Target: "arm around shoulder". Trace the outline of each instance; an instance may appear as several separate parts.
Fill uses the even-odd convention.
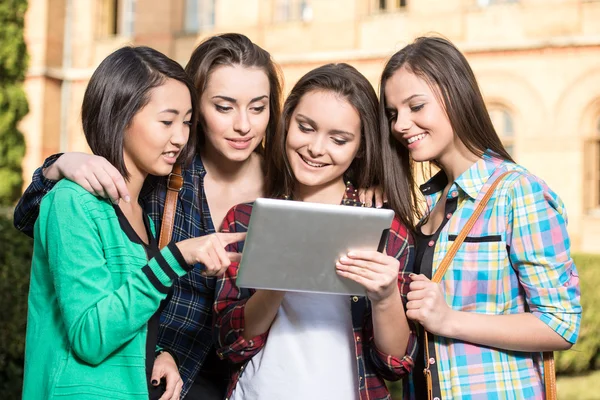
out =
[[[43,165],[36,170],[33,175],[31,184],[27,188],[20,199],[14,211],[14,227],[27,235],[33,237],[34,226],[38,217],[41,200],[55,185],[58,181],[49,179],[44,174],[44,170],[54,164],[62,155],[61,153],[50,156],[46,159]]]

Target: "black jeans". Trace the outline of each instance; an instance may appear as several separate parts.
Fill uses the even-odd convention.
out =
[[[199,374],[185,397],[185,400],[222,400],[225,398],[227,386],[227,382],[221,379],[215,380]]]

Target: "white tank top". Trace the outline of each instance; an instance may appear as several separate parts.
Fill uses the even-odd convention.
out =
[[[330,399],[357,400],[359,392],[350,303],[347,295],[337,295],[287,292],[271,327],[265,346],[247,363],[230,400],[307,400]]]

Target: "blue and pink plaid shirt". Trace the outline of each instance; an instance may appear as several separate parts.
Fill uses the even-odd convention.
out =
[[[493,315],[500,315],[530,312],[572,344],[577,340],[581,317],[580,294],[578,273],[571,257],[566,214],[562,201],[544,182],[519,165],[498,159],[489,151],[455,181],[448,192],[445,212],[446,218],[440,230],[428,241],[421,242],[427,249],[418,270],[431,278],[456,237],[474,211],[476,200],[483,195],[493,180],[504,171],[516,170],[499,184],[491,200],[455,256],[441,283],[446,301],[454,310]],[[537,399],[544,398],[542,353],[529,353],[497,349],[434,335],[430,350],[435,396],[444,399]],[[429,210],[433,210],[447,184],[446,174],[440,172],[421,187]],[[419,398],[419,393],[413,392],[411,398]]]

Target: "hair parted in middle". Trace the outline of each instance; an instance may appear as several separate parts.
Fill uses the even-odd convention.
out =
[[[348,102],[357,112],[360,118],[361,126],[361,142],[357,155],[343,178],[351,181],[356,187],[366,188],[376,184],[381,178],[381,166],[378,154],[380,147],[379,122],[377,106],[378,102],[375,90],[367,79],[355,68],[345,63],[323,65],[308,72],[295,84],[285,102],[276,134],[271,147],[265,156],[266,173],[265,192],[267,197],[276,198],[292,196],[295,183],[295,178],[287,157],[286,146],[287,135],[293,114],[302,97],[311,92],[331,92]]]
[[[269,120],[265,133],[264,146],[268,151],[270,142],[275,133],[281,110],[283,75],[278,66],[272,59],[270,53],[254,43],[244,35],[236,33],[228,33],[210,37],[197,46],[190,58],[185,70],[192,79],[200,99],[206,88],[212,72],[220,66],[233,66],[237,65],[248,68],[258,68],[263,70],[268,77],[269,85]],[[199,123],[197,128],[198,146],[205,143],[203,116],[199,112]],[[263,153],[262,147],[258,146],[256,151]]]

